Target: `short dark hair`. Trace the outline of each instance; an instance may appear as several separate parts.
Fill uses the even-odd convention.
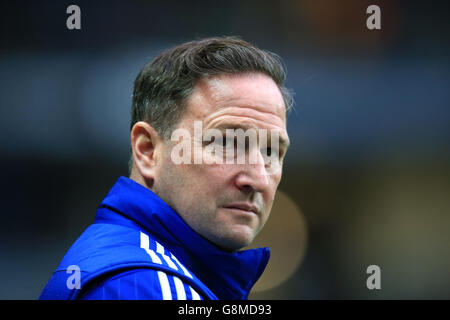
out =
[[[186,100],[191,94],[197,82],[205,77],[223,74],[240,74],[252,72],[259,72],[271,77],[278,86],[283,96],[287,113],[291,109],[293,102],[292,96],[289,90],[285,88],[286,72],[280,57],[273,53],[259,48],[237,37],[215,37],[185,43],[165,51],[145,66],[138,75],[134,83],[132,103],[130,131],[137,121],[147,121],[164,139],[168,139],[181,116],[186,105]],[[132,163],[130,158],[130,171]]]

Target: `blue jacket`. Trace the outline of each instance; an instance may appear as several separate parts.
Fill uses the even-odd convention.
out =
[[[265,269],[271,253],[267,247],[229,253],[222,250],[196,233],[182,220],[178,214],[150,190],[127,178],[121,176],[98,208],[94,223],[85,230],[68,251],[48,282],[39,299],[177,299],[181,300],[200,299],[247,299],[250,290]],[[78,269],[78,282],[74,281]]]

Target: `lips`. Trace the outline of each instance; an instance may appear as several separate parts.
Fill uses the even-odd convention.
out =
[[[256,206],[244,203],[235,203],[237,204],[233,204],[225,206],[223,208],[239,210],[253,213],[257,215],[259,214],[259,211],[257,207]]]

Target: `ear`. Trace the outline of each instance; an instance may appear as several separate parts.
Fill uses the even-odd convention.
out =
[[[150,188],[153,183],[160,155],[159,153],[162,145],[162,139],[156,131],[150,124],[140,121],[134,125],[131,131],[131,144],[133,156],[134,168],[134,174],[138,175],[139,180],[143,179]]]

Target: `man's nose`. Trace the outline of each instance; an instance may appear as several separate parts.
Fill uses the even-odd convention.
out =
[[[243,191],[248,191],[263,192],[267,188],[269,184],[269,180],[268,175],[262,155],[259,152],[257,162],[253,164],[247,163],[242,166],[242,170],[238,174],[236,178],[236,186]]]

